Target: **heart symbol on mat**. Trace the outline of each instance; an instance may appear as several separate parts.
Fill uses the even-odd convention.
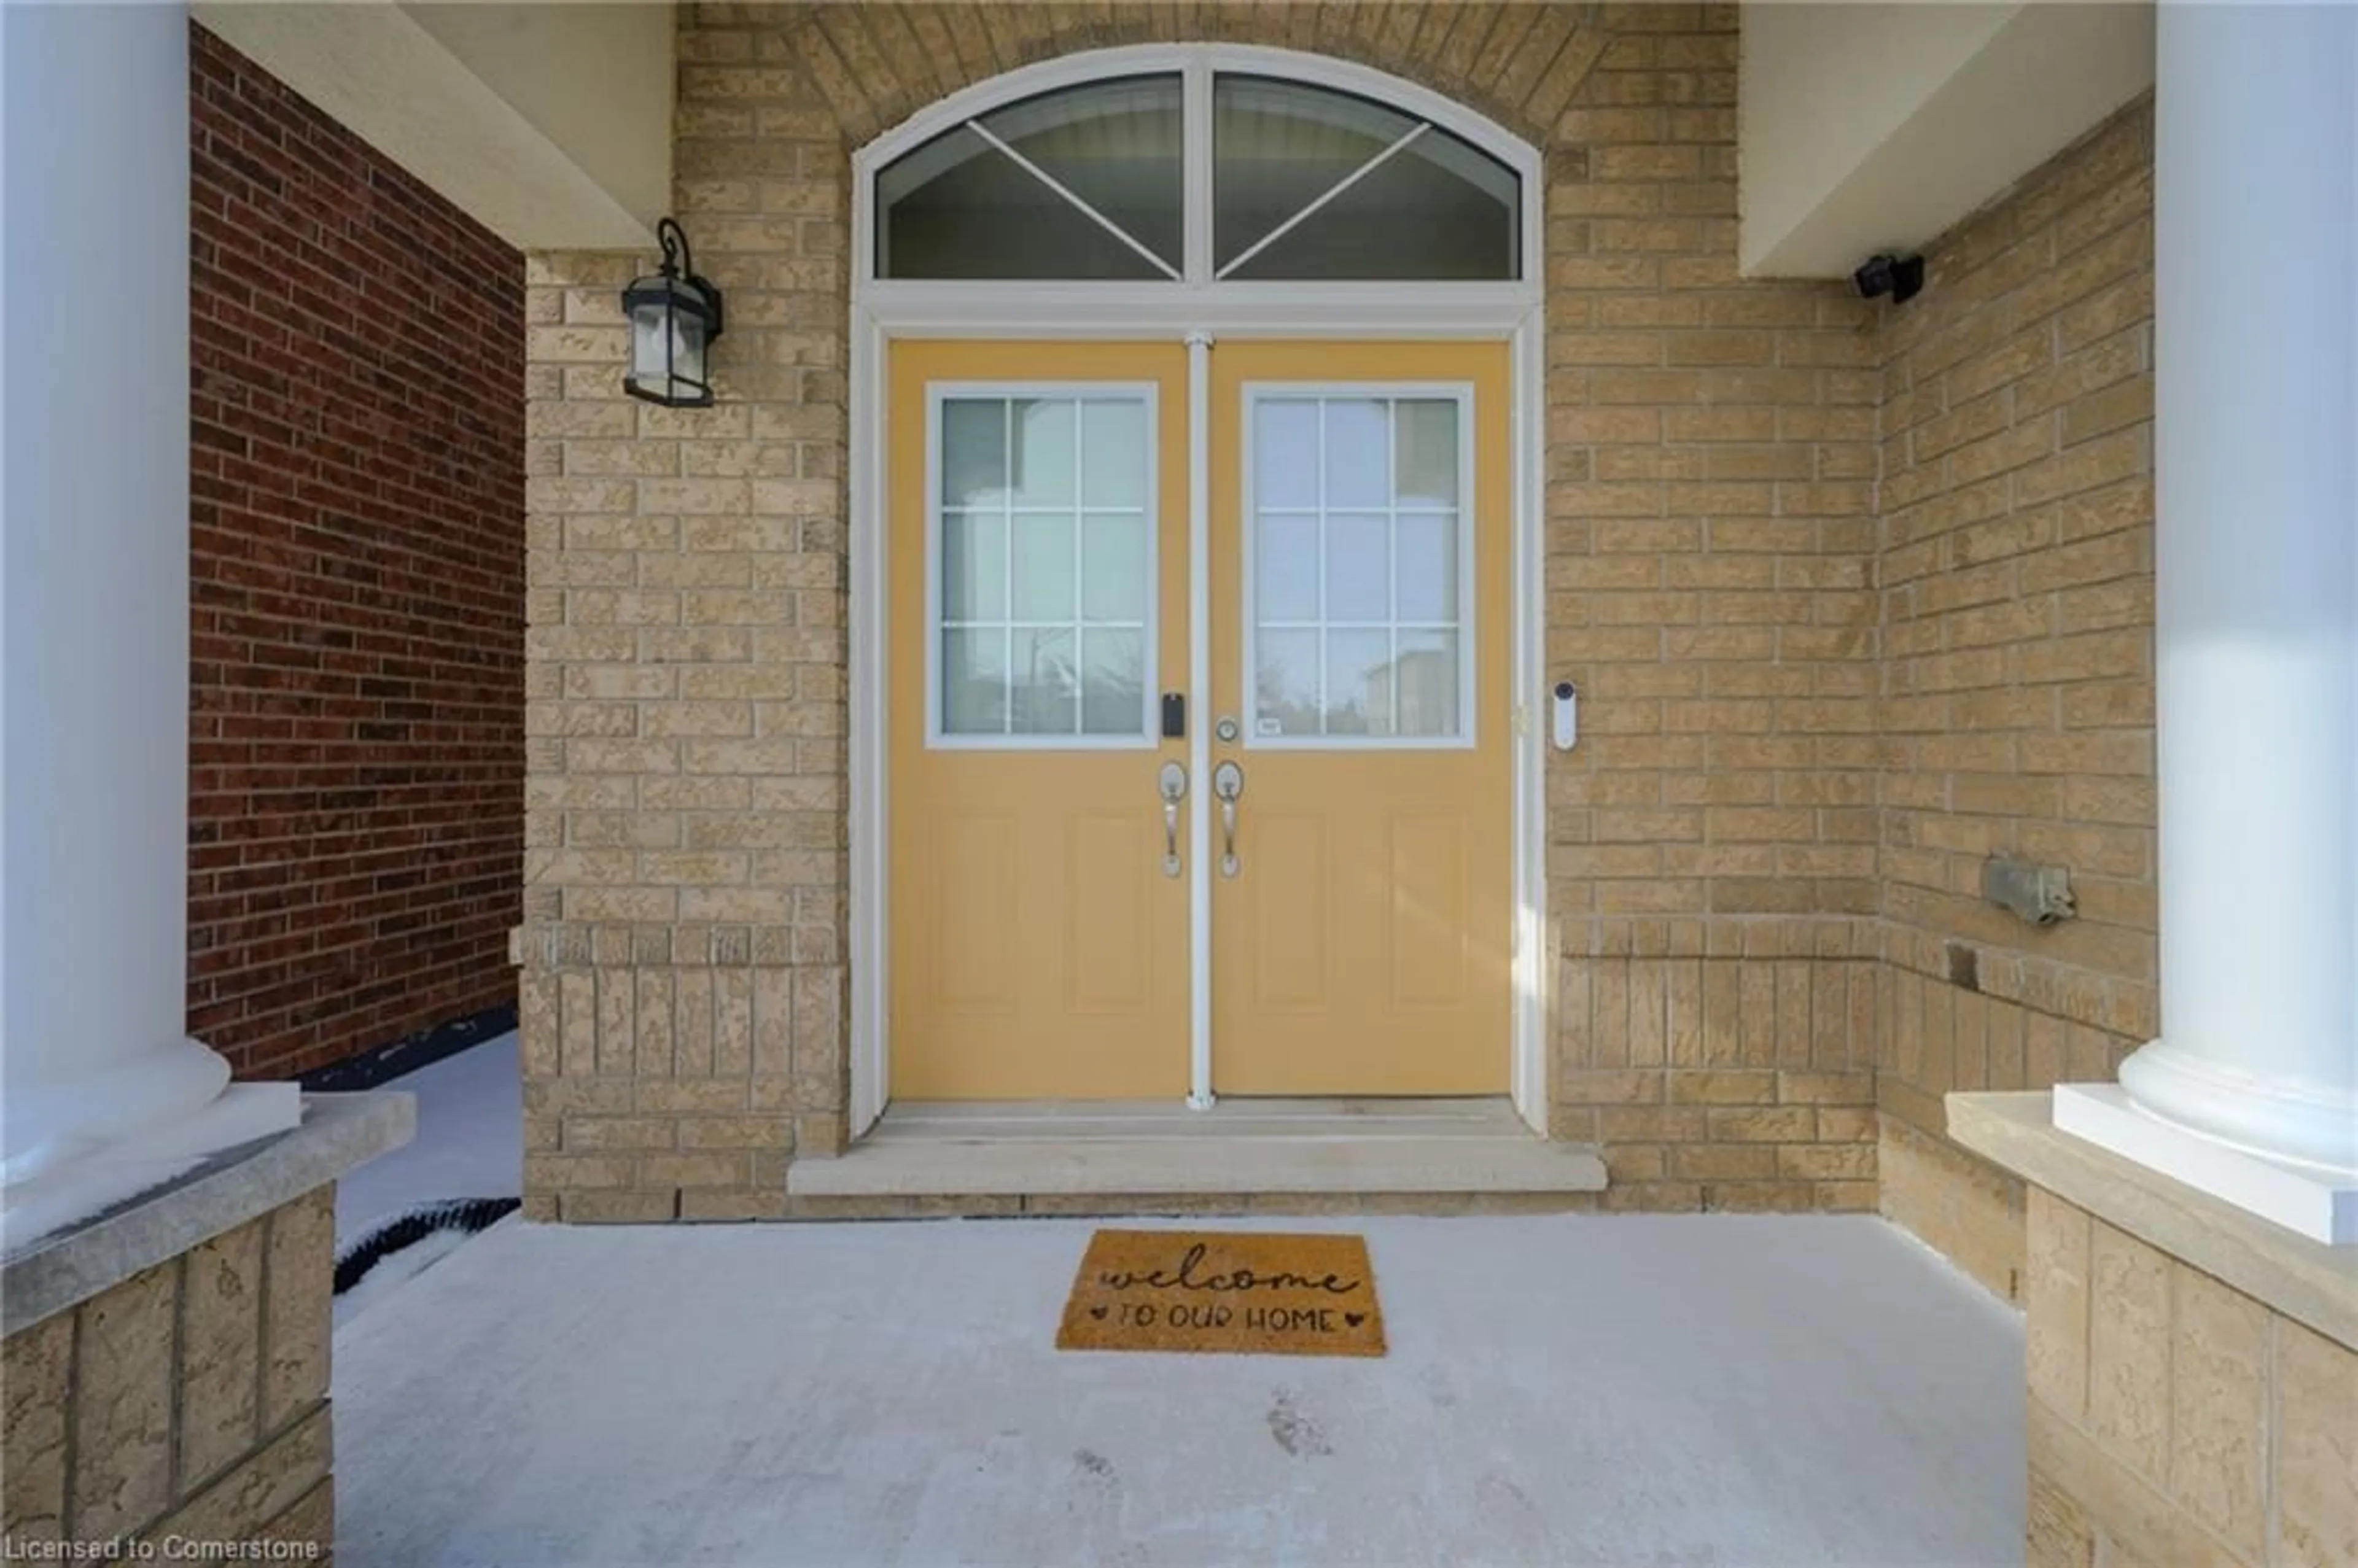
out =
[[[1094,1319],[1101,1321],[1107,1317],[1109,1310],[1106,1306],[1098,1306],[1090,1309],[1090,1316]]]
[[[1349,1327],[1356,1328],[1361,1325],[1365,1321],[1365,1314],[1357,1313],[1345,1313],[1345,1321]]]

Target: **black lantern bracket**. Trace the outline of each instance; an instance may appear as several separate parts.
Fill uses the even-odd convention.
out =
[[[630,395],[667,406],[708,406],[714,401],[708,369],[708,345],[724,330],[724,307],[720,290],[695,270],[687,236],[674,217],[665,216],[655,226],[663,258],[657,274],[636,279],[622,291],[622,306],[631,331],[631,365],[623,386]]]
[[[689,243],[682,226],[673,218],[668,215],[659,220],[655,232],[665,258],[661,265],[662,276],[682,278],[708,302],[710,322],[708,336],[715,339],[722,333],[724,314],[721,291],[707,278],[695,272]]]

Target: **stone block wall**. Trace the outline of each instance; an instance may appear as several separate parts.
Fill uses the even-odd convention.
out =
[[[2314,1568],[2358,1563],[2358,1348],[2332,1339],[2036,1186],[2028,1194],[2028,1303],[2031,1568],[2162,1568],[2183,1563]]]
[[[1606,1141],[1624,1206],[1864,1206],[1872,1176],[1870,1038],[1857,1011],[1876,951],[1878,742],[1874,494],[1881,353],[1872,312],[1838,283],[1747,282],[1737,276],[1735,5],[713,5],[682,7],[676,206],[731,310],[717,355],[718,407],[668,412],[624,400],[616,291],[649,257],[546,254],[530,258],[527,881],[524,935],[529,1213],[543,1218],[657,1218],[773,1210],[785,1160],[840,1146],[846,1105],[845,493],[850,153],[949,91],[1033,61],[1120,42],[1233,39],[1365,60],[1477,109],[1544,148],[1548,302],[1547,660],[1585,689],[1583,746],[1548,762],[1548,896],[1565,994],[1555,1021],[1556,1130]],[[1714,1033],[1729,981],[1787,996],[1775,1030]]]
[[[158,1559],[219,1560],[219,1547],[269,1542],[270,1561],[327,1563],[334,1548],[329,1389],[334,1233],[332,1184],[287,1204],[9,1336],[0,1352],[0,1395],[5,1400],[5,1465],[0,1465],[0,1530],[13,1555],[30,1557],[44,1543],[148,1542]]]
[[[518,897],[523,806],[523,267],[520,254],[236,51],[191,24],[191,678],[189,1027],[247,1077],[290,1077],[449,1023],[513,1009],[516,980],[505,947]]]
[[[1882,920],[1891,1002],[1876,1060],[1883,1135],[1884,1209],[2008,1296],[2020,1286],[2020,1188],[1947,1141],[1941,1098],[1950,1090],[2026,1089],[2114,1078],[2120,1059],[2158,1033],[2154,744],[2152,107],[2150,96],[2122,112],[1928,249],[1925,292],[1881,320],[1880,671]],[[2041,930],[1981,900],[1980,868],[1993,851],[2069,867],[2078,917]]]
[[[1625,950],[1563,959],[1555,1004],[1574,1066],[1562,1069],[1566,1108],[1558,1134],[1603,1143],[1610,1184],[1601,1197],[1605,1209],[1872,1210],[1877,1201],[1877,1122],[1871,1097],[1880,966],[1850,940],[1867,932],[1850,924],[1766,923],[1737,930],[1678,921],[1638,925]]]

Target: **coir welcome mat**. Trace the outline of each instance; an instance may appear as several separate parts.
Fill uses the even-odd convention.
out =
[[[1387,1348],[1373,1273],[1363,1238],[1357,1235],[1097,1230],[1081,1263],[1058,1333],[1057,1345],[1064,1349],[1177,1351],[1381,1357]]]

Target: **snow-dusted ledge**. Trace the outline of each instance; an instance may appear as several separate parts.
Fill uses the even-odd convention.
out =
[[[297,1127],[302,1093],[295,1082],[230,1085],[228,1063],[192,1039],[178,1049],[147,1054],[59,1086],[9,1086],[6,1129],[0,1143],[9,1153],[0,1164],[0,1255],[23,1250],[47,1237],[166,1184],[214,1155]]]
[[[2336,1247],[2306,1238],[2234,1203],[2056,1127],[2049,1092],[1952,1093],[1945,1097],[1949,1135],[1954,1141],[2030,1184],[2342,1345],[2358,1347],[2358,1248]]]
[[[334,1180],[365,1161],[407,1142],[415,1130],[415,1098],[406,1092],[373,1092],[302,1096],[299,1125],[205,1156],[174,1179],[72,1225],[41,1235],[0,1259],[0,1336],[9,1336]]]

